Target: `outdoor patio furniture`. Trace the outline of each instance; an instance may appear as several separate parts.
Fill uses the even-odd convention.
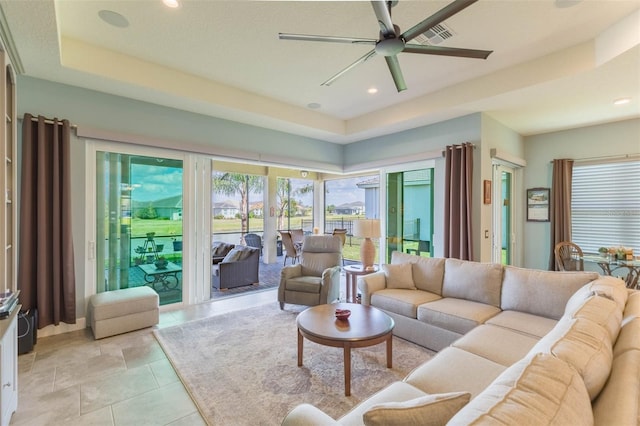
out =
[[[212,245],[212,264],[214,265],[220,263],[225,257],[236,245],[219,241],[214,241]]]
[[[281,235],[282,243],[285,250],[283,265],[286,265],[287,258],[292,258],[292,264],[295,264],[299,258],[301,246],[296,244],[294,244],[291,232],[287,231],[278,231]]]
[[[213,278],[213,287],[221,290],[254,284],[259,282],[259,275],[258,277],[260,249],[252,247],[237,245],[225,257],[222,261],[218,263],[214,271]]]
[[[263,247],[262,242],[262,238],[258,235],[254,233],[249,233],[245,234],[244,239],[246,245],[251,247],[255,247],[260,249],[260,253],[262,256],[262,249]]]
[[[343,249],[346,242],[346,237],[347,229],[345,228],[334,228],[332,235],[335,235],[339,237],[341,241]],[[342,258],[342,264],[344,267],[344,255]]]

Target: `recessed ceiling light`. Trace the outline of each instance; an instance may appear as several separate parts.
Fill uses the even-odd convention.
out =
[[[623,98],[621,98],[614,101],[614,105],[623,105],[627,104],[631,102],[631,98],[627,97]]]
[[[378,89],[374,87],[372,87],[367,90],[367,92],[370,94],[374,94],[378,92]]]
[[[120,28],[125,28],[129,26],[128,20],[122,15],[116,12],[109,10],[100,10],[98,13],[99,17],[105,22],[113,26]]]
[[[177,0],[162,0],[165,5],[170,8],[178,8],[180,5],[179,1]]]
[[[321,106],[321,104],[313,102],[307,105],[308,108],[313,109],[319,109]]]

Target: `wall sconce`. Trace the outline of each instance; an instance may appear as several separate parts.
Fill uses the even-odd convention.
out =
[[[306,178],[307,177],[309,172],[305,170],[301,170],[300,173],[300,174],[302,178]]]

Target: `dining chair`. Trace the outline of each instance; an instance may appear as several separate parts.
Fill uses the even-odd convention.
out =
[[[294,265],[299,258],[300,254],[300,250],[298,245],[294,244],[292,237],[291,232],[287,231],[279,231],[284,249],[285,251],[283,265],[286,265],[287,258],[291,258]]]
[[[583,252],[581,248],[575,243],[567,241],[564,241],[557,244],[554,249],[554,254],[557,267],[560,271],[584,271]]]

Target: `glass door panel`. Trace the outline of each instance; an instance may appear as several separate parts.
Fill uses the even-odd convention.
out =
[[[96,246],[97,276],[97,292],[147,285],[159,293],[160,305],[182,302],[183,293],[182,278],[182,244],[183,228],[182,223],[183,165],[182,160],[167,159],[110,152],[98,151],[96,157],[97,242]]]
[[[513,182],[514,170],[502,165],[494,165],[494,197],[496,201],[494,205],[493,213],[494,225],[494,236],[492,258],[492,262],[508,265],[512,264],[513,251],[512,247],[513,239]]]
[[[386,226],[387,232],[386,238],[387,244],[387,262],[391,261],[391,252],[396,251],[414,254],[421,256],[430,257],[432,252],[433,216],[433,168],[390,173],[387,174],[387,222]]]

